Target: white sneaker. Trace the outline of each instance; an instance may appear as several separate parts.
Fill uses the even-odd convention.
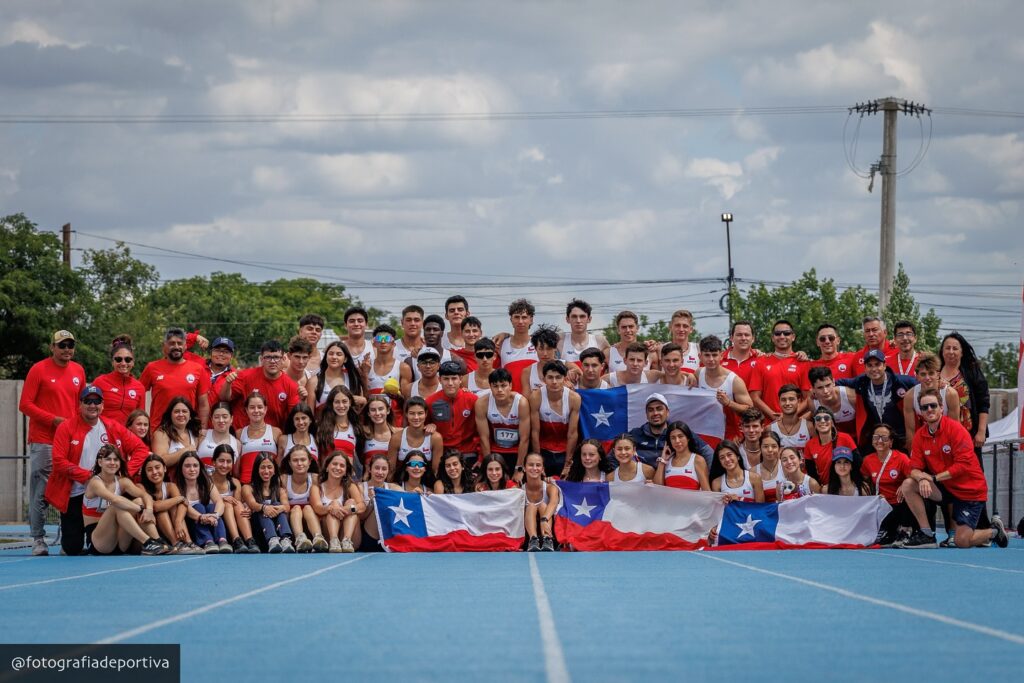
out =
[[[316,534],[313,539],[312,543],[313,551],[320,553],[328,551],[328,544],[325,538],[320,534]]]
[[[342,553],[342,546],[340,541],[336,538],[331,538],[329,545],[329,553]]]
[[[272,554],[282,553],[282,548],[280,538],[276,537],[271,537],[268,541],[268,552]]]
[[[299,533],[296,538],[295,549],[300,553],[306,553],[311,552],[313,548],[313,544],[306,535],[305,533]]]
[[[295,549],[292,544],[291,540],[286,537],[281,539],[280,545],[282,552],[287,553],[295,553]]]
[[[36,538],[33,542],[31,556],[45,556],[49,555],[48,547],[44,538]]]
[[[341,551],[344,553],[351,553],[355,552],[354,546],[351,540],[346,538],[341,541]]]

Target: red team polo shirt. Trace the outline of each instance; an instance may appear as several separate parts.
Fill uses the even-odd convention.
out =
[[[742,379],[749,390],[754,369],[754,362],[759,356],[757,351],[752,349],[751,354],[746,360],[740,362],[730,357],[730,350],[727,349],[723,354],[721,362],[722,366],[735,373]]]
[[[876,453],[872,453],[864,458],[861,467],[862,474],[885,500],[893,506],[898,505],[897,492],[905,479],[910,476],[911,468],[910,458],[905,454],[894,449],[885,464],[885,471],[881,473],[882,462]]]
[[[760,357],[753,362],[753,371],[748,391],[761,391],[761,399],[774,411],[780,411],[778,396],[779,389],[786,384],[794,384],[802,391],[809,391],[810,387],[807,377],[808,362],[800,362],[793,356],[781,358],[773,354]]]
[[[442,437],[444,449],[453,448],[463,453],[477,452],[478,448],[474,408],[477,398],[475,393],[461,388],[455,398],[450,400],[441,390],[436,392],[425,399],[428,407],[429,422],[436,425],[437,431]]]
[[[813,461],[817,470],[818,481],[824,488],[828,483],[833,451],[832,442],[821,444],[816,434],[812,436],[804,447],[803,455],[804,459]],[[852,450],[857,448],[857,444],[852,437],[840,431],[837,435],[836,447],[846,447]]]
[[[838,353],[834,358],[829,361],[819,360],[821,359],[809,361],[808,369],[815,367],[828,367],[830,370],[834,379],[852,378],[856,375],[855,368],[857,367],[855,358],[853,353]]]
[[[203,365],[188,361],[178,364],[173,363],[166,359],[161,359],[147,364],[140,378],[141,383],[152,395],[150,415],[151,432],[158,427],[171,400],[178,396],[182,396],[188,400],[194,411],[198,409],[199,397],[207,393],[209,389],[209,372]]]
[[[238,430],[248,424],[249,420],[245,411],[244,398],[254,391],[265,397],[267,404],[266,423],[282,429],[290,410],[299,402],[297,383],[282,372],[274,381],[267,378],[262,368],[256,367],[240,371],[231,388],[231,398],[234,428]]]
[[[950,494],[962,501],[969,502],[986,501],[988,496],[987,481],[974,452],[974,443],[968,431],[958,422],[948,417],[943,416],[934,435],[929,433],[927,426],[920,428],[914,436],[911,458],[911,468],[935,475],[949,470],[951,479],[940,482]]]
[[[114,371],[94,378],[92,384],[102,389],[104,402],[102,416],[124,425],[128,417],[134,410],[145,409],[145,388],[140,381],[131,376]]]
[[[29,428],[27,438],[28,443],[52,444],[56,428],[52,421],[57,417],[72,419],[78,415],[78,398],[81,391],[86,386],[84,368],[73,360],[63,367],[59,366],[51,357],[33,364],[26,376],[18,409],[29,418]]]

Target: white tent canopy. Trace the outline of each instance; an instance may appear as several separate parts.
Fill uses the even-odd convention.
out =
[[[1003,418],[989,425],[989,436],[986,441],[986,444],[1016,439],[1020,438],[1018,433],[1019,427],[1019,407],[1016,408]]]

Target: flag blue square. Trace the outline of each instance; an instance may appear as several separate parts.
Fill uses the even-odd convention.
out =
[[[603,441],[609,441],[628,430],[628,393],[626,387],[617,387],[610,389],[584,389],[578,390],[581,400],[579,422],[582,438],[593,438]]]
[[[386,540],[398,535],[409,535],[422,538],[428,537],[422,501],[420,494],[375,488],[374,503],[380,524],[382,540]]]
[[[563,503],[558,511],[558,515],[581,526],[586,526],[595,521],[602,520],[605,509],[610,501],[610,490],[607,482],[579,482],[557,481],[557,485],[561,490]]]
[[[767,504],[763,503],[731,502],[725,506],[721,523],[718,533],[718,545],[724,545],[757,542],[774,542],[776,538],[776,531],[778,524],[778,504],[774,503]]]

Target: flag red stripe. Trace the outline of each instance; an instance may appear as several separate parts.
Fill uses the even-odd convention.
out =
[[[641,551],[664,550],[696,550],[706,546],[706,541],[702,539],[695,542],[687,541],[673,534],[663,533],[648,533],[638,534],[619,531],[606,521],[594,521],[583,527],[559,515],[555,520],[555,531],[559,542],[571,544],[575,550],[586,551]]]
[[[524,537],[509,537],[500,533],[494,533],[479,535],[474,535],[464,530],[457,530],[444,535],[421,538],[409,535],[401,535],[395,536],[385,542],[389,550],[397,552],[486,552],[517,551],[523,546]]]

